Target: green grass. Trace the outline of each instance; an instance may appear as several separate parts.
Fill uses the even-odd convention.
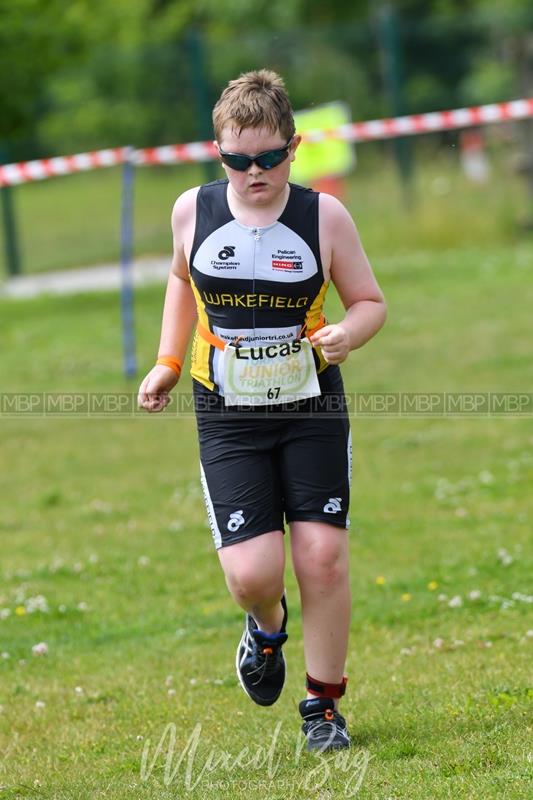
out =
[[[172,798],[343,798],[422,800],[518,800],[526,797],[532,774],[531,721],[531,542],[533,431],[530,418],[353,418],[354,462],[351,545],[353,616],[348,666],[350,681],[344,708],[356,744],[348,757],[313,758],[299,751],[297,702],[302,698],[304,669],[296,584],[290,570],[286,576],[290,604],[289,675],[282,701],[269,710],[253,707],[237,684],[232,664],[243,617],[228,596],[206,524],[198,477],[194,419],[166,412],[162,416],[134,415],[130,418],[0,418],[2,450],[0,608],[11,612],[0,624],[0,690],[0,799]],[[390,316],[385,330],[344,366],[348,391],[532,391],[531,328],[533,246],[466,242],[463,231],[430,248],[430,225],[418,250],[404,251],[405,240],[370,254],[389,302]],[[138,383],[121,378],[121,342],[118,297],[112,293],[0,303],[0,359],[3,392],[135,392]],[[141,373],[151,365],[158,341],[162,287],[136,293],[136,324]],[[150,774],[140,775],[143,746],[149,744],[149,765],[165,731],[168,736]],[[176,738],[168,780],[164,779],[166,754],[173,731]],[[18,613],[41,594],[46,609]],[[32,645],[45,641],[49,655],[32,656]],[[340,313],[333,296],[327,309],[332,320]],[[472,215],[474,230],[485,224]],[[188,377],[179,390],[189,392]],[[458,595],[462,605],[448,605]]]

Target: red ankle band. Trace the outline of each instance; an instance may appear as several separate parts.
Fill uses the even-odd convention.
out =
[[[335,699],[341,698],[345,693],[348,679],[346,675],[340,684],[328,684],[311,677],[307,672],[306,675],[306,687],[308,692],[316,696],[323,697],[327,697]]]

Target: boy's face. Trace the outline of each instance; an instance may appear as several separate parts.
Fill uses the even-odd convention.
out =
[[[275,202],[285,190],[289,176],[291,163],[294,159],[294,153],[302,137],[295,135],[288,151],[288,157],[278,165],[270,169],[263,169],[254,162],[244,171],[240,171],[233,169],[227,165],[222,164],[233,190],[244,203],[255,206],[267,206]],[[232,125],[228,125],[223,128],[221,136],[217,144],[220,150],[229,153],[235,153],[253,156],[274,149],[282,148],[288,143],[279,130],[275,134],[264,128],[247,128],[238,132]]]

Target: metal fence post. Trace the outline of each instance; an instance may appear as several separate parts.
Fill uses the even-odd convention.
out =
[[[18,243],[15,213],[13,201],[13,192],[11,186],[0,187],[0,194],[2,210],[2,218],[4,234],[4,246],[7,271],[8,275],[14,276],[20,274],[20,257]],[[0,145],[0,164],[9,163],[8,153],[4,147]]]
[[[382,54],[385,85],[390,98],[393,116],[397,117],[406,113],[403,86],[404,81],[403,62],[397,13],[391,3],[387,2],[382,4],[378,12],[378,36]],[[406,198],[409,204],[413,201],[412,190],[413,164],[410,144],[405,137],[396,137],[393,141],[393,147]]]
[[[186,41],[192,86],[195,100],[198,123],[198,131],[200,138],[207,140],[213,137],[209,83],[207,79],[207,72],[205,48],[202,31],[196,29],[192,29],[187,32]],[[208,161],[204,163],[205,176],[208,182],[216,179],[218,174],[217,167],[214,161]]]
[[[122,172],[121,232],[121,255],[120,259],[121,275],[121,310],[124,372],[126,377],[134,377],[137,371],[135,345],[133,280],[132,271],[133,239],[133,206],[134,184],[134,147],[127,147],[125,154]]]

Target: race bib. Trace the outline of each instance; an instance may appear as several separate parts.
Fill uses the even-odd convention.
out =
[[[313,354],[313,349],[308,339],[304,339],[278,344],[269,344],[250,347],[227,345],[223,352],[224,390],[225,405],[271,405],[292,402],[321,394]]]

